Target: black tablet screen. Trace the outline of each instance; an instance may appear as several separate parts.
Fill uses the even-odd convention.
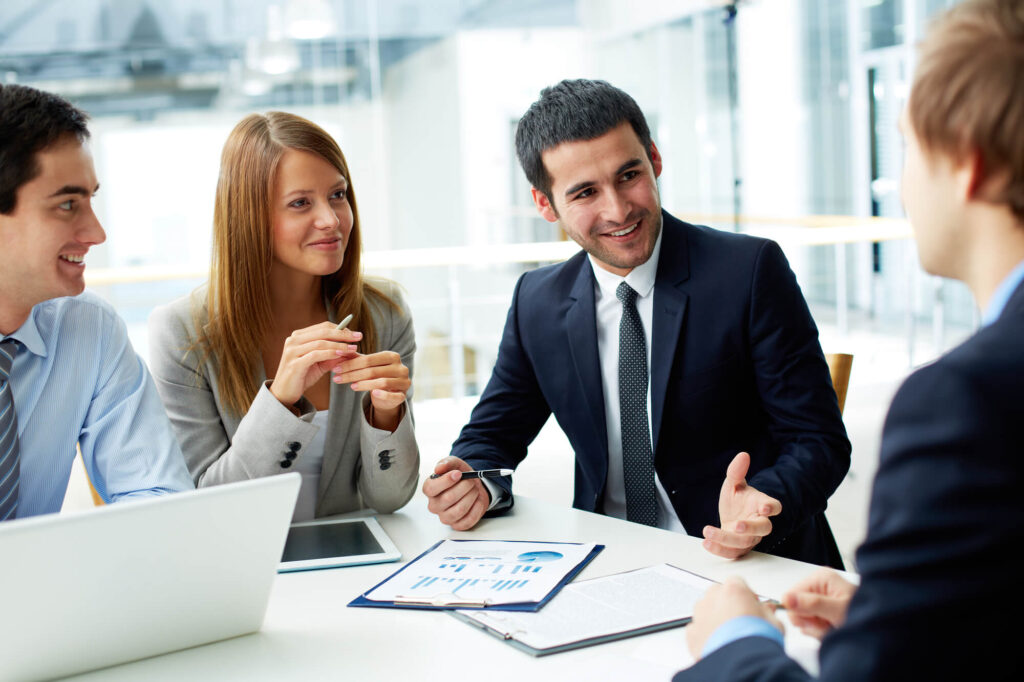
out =
[[[283,562],[312,560],[321,558],[382,553],[383,549],[363,522],[348,522],[350,523],[324,524],[292,527],[289,531],[282,558]]]

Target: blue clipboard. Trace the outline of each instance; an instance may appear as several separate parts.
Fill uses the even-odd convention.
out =
[[[399,602],[393,601],[370,600],[365,596],[415,564],[423,557],[439,546],[444,540],[439,540],[405,565],[348,603],[348,607],[406,608],[427,610],[480,609],[507,611],[537,611],[542,607],[563,587],[577,576],[584,567],[590,563],[605,546],[596,544],[591,552],[566,574],[558,584],[540,601],[498,604],[493,605],[470,601],[443,600],[419,601],[412,600]],[[553,542],[541,543],[534,541],[499,541],[511,544],[518,542],[534,544],[585,544],[583,543],[559,543]],[[477,542],[480,540],[459,540],[453,539],[452,542]]]

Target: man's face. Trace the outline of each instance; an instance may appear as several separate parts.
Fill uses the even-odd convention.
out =
[[[84,258],[89,248],[104,241],[105,234],[93,211],[91,200],[98,187],[92,157],[88,147],[69,135],[35,155],[41,172],[17,190],[15,211],[8,215],[0,215],[0,301],[6,310],[27,313],[35,304],[51,298],[76,295],[84,290]]]
[[[958,200],[965,192],[962,168],[942,152],[929,152],[923,148],[905,111],[900,118],[900,129],[905,141],[905,148],[901,187],[901,196],[905,211],[915,233],[919,259],[924,270],[932,274],[948,277],[957,277],[960,258],[966,251],[962,221],[961,204]]]
[[[649,259],[661,230],[660,200],[656,180],[663,168],[660,155],[652,142],[650,158],[629,123],[625,122],[596,139],[563,143],[542,153],[542,160],[551,180],[552,202],[539,190],[533,189],[533,198],[541,215],[550,222],[558,221],[567,234],[609,271],[623,276]]]

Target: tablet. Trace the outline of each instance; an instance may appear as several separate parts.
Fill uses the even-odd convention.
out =
[[[398,561],[402,555],[374,517],[350,519],[328,519],[292,524],[289,530],[278,572],[308,570]]]

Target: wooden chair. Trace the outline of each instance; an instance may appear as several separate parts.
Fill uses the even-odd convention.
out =
[[[844,409],[853,359],[853,355],[842,353],[830,353],[825,355],[834,389],[837,397],[839,408],[841,415]]]

